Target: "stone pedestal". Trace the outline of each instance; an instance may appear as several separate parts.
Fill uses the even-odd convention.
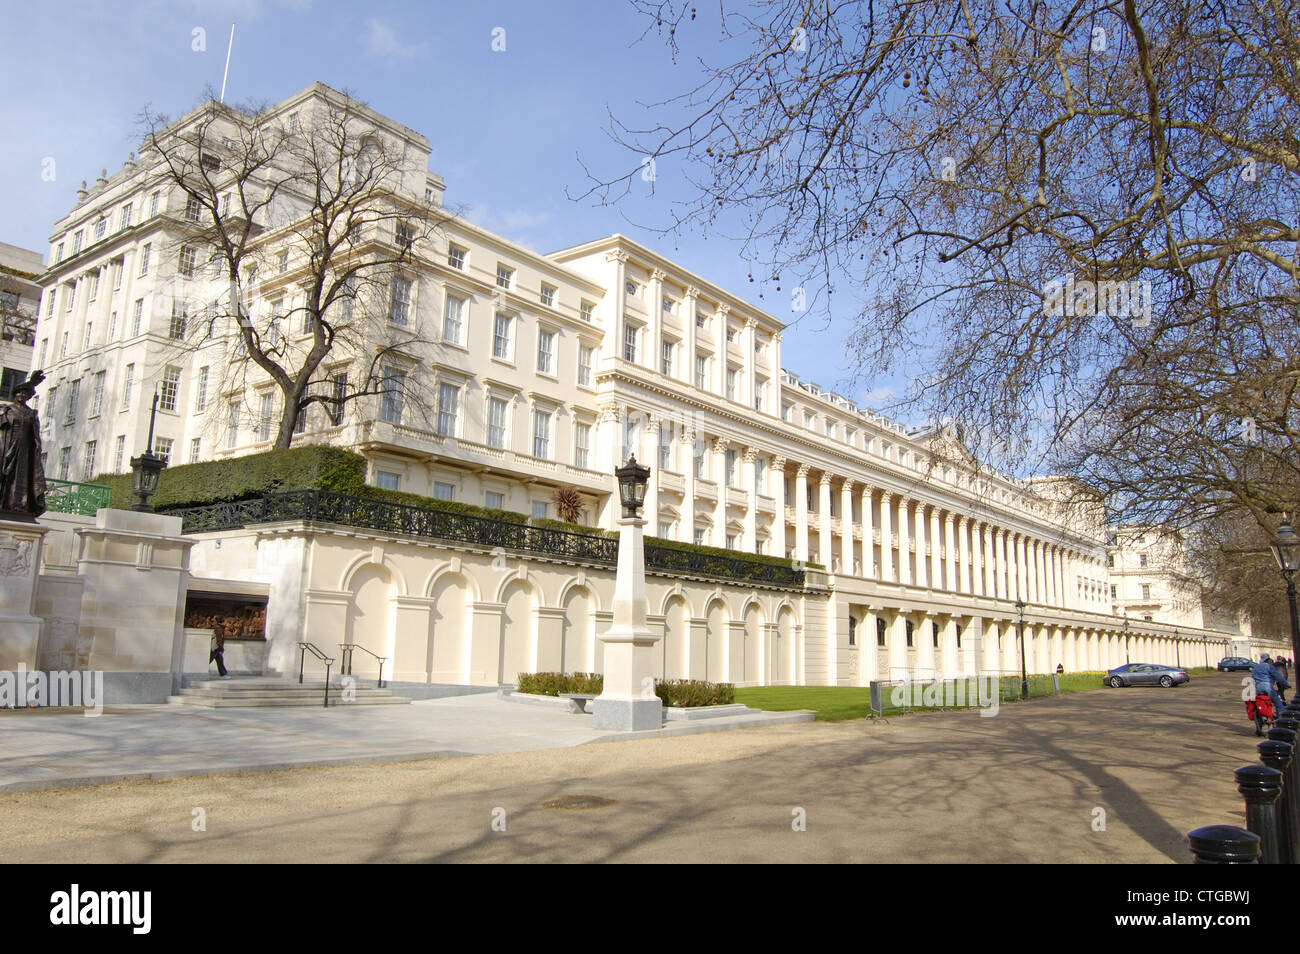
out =
[[[601,695],[592,701],[593,728],[627,731],[661,728],[663,722],[662,704],[654,692],[655,646],[662,636],[650,628],[647,619],[648,603],[645,584],[643,532],[645,521],[637,518],[624,518],[620,523],[619,559],[612,610],[614,624],[599,638],[604,645],[604,687]]]
[[[30,670],[37,668],[37,653],[42,631],[42,619],[35,615],[36,586],[43,538],[49,530],[34,522],[0,519],[0,670],[13,671],[21,665]]]

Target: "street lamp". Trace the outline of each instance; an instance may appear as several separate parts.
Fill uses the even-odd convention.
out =
[[[1015,607],[1018,611],[1019,619],[1018,635],[1022,670],[1021,699],[1029,699],[1029,692],[1024,642],[1024,611],[1027,605],[1023,600],[1017,600]]]
[[[154,512],[148,500],[157,490],[161,472],[166,466],[165,460],[159,456],[152,453],[152,443],[159,396],[156,388],[153,398],[147,442],[145,452],[139,456],[131,459],[132,473],[132,492],[139,499],[128,509],[140,512]]]
[[[1287,593],[1290,612],[1291,636],[1291,653],[1293,659],[1300,658],[1300,624],[1297,617],[1296,589],[1294,579],[1295,573],[1300,567],[1300,541],[1290,524],[1289,514],[1284,513],[1283,522],[1278,530],[1276,538],[1270,547],[1287,584]]]
[[[1175,626],[1174,633],[1176,656],[1176,664],[1180,670],[1181,668],[1180,641],[1178,628]]]
[[[1123,620],[1126,660],[1126,664],[1131,663],[1131,659],[1129,651],[1129,622],[1127,610],[1125,606],[1124,613],[1124,622]]]
[[[603,690],[592,703],[593,727],[628,731],[660,728],[663,723],[662,705],[655,691],[654,646],[662,636],[648,626],[648,602],[645,582],[643,529],[646,521],[638,515],[645,499],[650,467],[640,466],[632,456],[624,465],[615,469],[623,515],[620,520],[618,562],[612,610],[612,625],[600,638],[604,645]]]

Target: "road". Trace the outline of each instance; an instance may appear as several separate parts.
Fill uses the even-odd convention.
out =
[[[8,862],[993,862],[1187,863],[1185,832],[1210,823],[1242,824],[1242,806],[1231,771],[1257,759],[1252,725],[1245,720],[1237,673],[1196,677],[1186,688],[1100,690],[1004,706],[993,719],[965,710],[906,716],[883,722],[814,723],[674,738],[342,768],[317,768],[0,795],[0,855]],[[587,808],[547,807],[546,802],[569,796],[591,796],[609,803]]]

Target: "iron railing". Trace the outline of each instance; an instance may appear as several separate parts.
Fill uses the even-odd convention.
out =
[[[200,533],[242,528],[251,525],[291,521],[311,521],[377,530],[607,565],[617,565],[618,538],[581,533],[319,490],[299,490],[268,494],[254,499],[164,510],[170,515],[182,517],[182,533]],[[646,543],[645,568],[675,575],[697,576],[802,590],[805,572],[788,564]]]
[[[298,681],[300,685],[304,683],[305,657],[309,652],[319,661],[325,665],[325,673],[323,707],[329,707],[330,670],[335,660],[327,656],[317,647],[313,643],[300,640],[297,644],[300,650],[300,667]]]
[[[111,503],[112,489],[107,485],[74,482],[47,478],[46,505],[47,511],[94,516],[98,509],[109,507]]]
[[[342,650],[340,669],[340,675],[352,676],[352,663],[354,650],[359,649],[366,653],[378,661],[378,669],[377,688],[381,689],[385,687],[383,676],[383,666],[388,657],[378,655],[364,646],[353,643],[340,643]]]

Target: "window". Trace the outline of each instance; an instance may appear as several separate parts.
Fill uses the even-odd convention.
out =
[[[171,438],[157,437],[155,443],[154,450],[154,454],[158,457],[162,459],[164,466],[169,466],[174,442]]]
[[[464,344],[463,332],[464,334],[463,317],[465,300],[448,294],[445,299],[443,336],[443,340],[459,344]]]
[[[635,326],[629,325],[625,325],[624,331],[623,354],[624,360],[631,362],[635,362],[637,353],[637,334],[638,330]]]
[[[83,339],[83,351],[90,349],[93,329],[93,323],[88,321],[85,327]]]
[[[907,647],[913,647],[914,641],[914,625],[912,621],[908,620],[905,623],[906,643]]]
[[[676,303],[671,299],[667,297],[664,297],[661,303],[662,311],[667,314],[672,314]]]
[[[1139,567],[1147,567],[1148,563],[1148,559],[1147,554],[1143,553],[1139,555]]]
[[[74,379],[71,383],[68,393],[66,411],[65,424],[70,425],[75,423],[80,384],[80,379]]]
[[[636,453],[638,440],[636,419],[629,415],[623,418],[623,427],[622,446],[620,459],[625,461]]]
[[[69,473],[72,448],[69,446],[61,448],[59,463],[59,477],[63,480],[68,480],[70,475]]]
[[[705,389],[707,380],[707,358],[702,355],[697,355],[695,362],[695,386],[700,389]]]
[[[754,462],[754,472],[755,488],[758,493],[765,493],[766,462],[765,458],[759,457],[755,457]]]
[[[437,422],[437,432],[444,436],[455,436],[457,423],[459,390],[455,384],[443,383],[439,387]]]
[[[202,213],[202,206],[200,200],[196,197],[190,194],[187,198],[184,216],[187,220],[195,223],[200,222]]]
[[[60,359],[66,357],[68,350],[68,345],[69,333],[65,332],[62,337],[60,351]]]
[[[220,161],[216,156],[209,154],[204,154],[201,158],[201,163],[205,171],[209,173],[216,173],[220,168]]]
[[[551,413],[546,411],[535,410],[533,416],[533,429],[534,433],[533,446],[533,456],[542,459],[550,459],[550,443]]]
[[[50,288],[47,310],[47,316],[52,316],[54,312],[57,294],[57,288]]]
[[[396,473],[387,471],[376,471],[375,481],[375,485],[381,489],[396,490],[400,490],[400,475]]]
[[[592,382],[592,368],[593,348],[589,346],[580,345],[579,350],[577,384],[586,387],[590,387]]]
[[[1117,585],[1111,583],[1110,588],[1110,595],[1112,600],[1117,598]]]
[[[288,268],[288,251],[286,250],[280,252],[277,257],[277,269],[280,274],[287,272]]]
[[[754,401],[755,410],[761,413],[764,411],[766,384],[760,383],[755,387],[755,403]]]
[[[662,425],[657,426],[658,446],[658,465],[661,470],[671,470],[671,458],[672,444],[670,431]]]
[[[400,424],[402,416],[404,400],[404,385],[406,373],[391,367],[385,367],[381,384],[381,398],[379,416],[381,420],[391,423]]]
[[[88,300],[92,301],[96,300],[100,281],[100,271],[97,270],[91,274],[91,285]]]
[[[131,395],[133,383],[134,367],[134,363],[128,363],[125,367],[123,377],[123,384],[121,400],[121,410],[129,410],[131,403]]]
[[[287,118],[287,132],[291,135],[296,134],[299,130],[299,116],[297,112],[292,112]]]
[[[435,499],[438,499],[450,501],[454,500],[454,485],[444,482],[434,482],[433,489],[433,495]]]
[[[178,270],[181,275],[186,278],[193,278],[196,264],[196,249],[192,246],[183,246],[179,252]]]
[[[500,510],[504,509],[504,493],[487,491],[485,494],[484,505],[489,508]]]
[[[123,468],[125,451],[125,435],[118,435],[115,442],[114,459],[113,473],[121,473]]]
[[[580,303],[580,317],[587,322],[592,322],[594,318],[594,304],[585,300]]]
[[[72,254],[75,255],[81,250],[83,243],[83,230],[79,230],[74,233],[73,242]]]
[[[65,286],[67,291],[66,300],[66,311],[70,312],[74,309],[76,285],[75,282],[70,282]]]
[[[661,373],[665,375],[671,376],[673,372],[673,362],[674,342],[663,341],[661,347]]]
[[[537,372],[548,374],[553,374],[553,356],[555,333],[553,332],[538,330]]]
[[[467,249],[458,246],[453,244],[449,244],[447,258],[448,265],[459,270],[464,270],[466,262]]]
[[[738,452],[734,450],[728,449],[725,453],[725,483],[727,487],[732,487],[736,486],[736,467],[738,459]]]
[[[169,326],[169,338],[176,340],[181,340],[185,339],[187,320],[187,305],[182,302],[173,301],[172,310]]]
[[[121,212],[119,231],[128,228],[132,223],[132,203],[128,202],[123,205]]]
[[[638,286],[636,282],[629,280],[625,282],[625,291],[626,295],[634,297],[637,295],[638,290]]]
[[[309,407],[299,407],[294,417],[292,428],[293,435],[299,435],[305,432],[308,423]]]
[[[191,438],[189,463],[198,463],[201,458],[201,438]]]
[[[574,436],[575,440],[575,457],[574,462],[575,466],[585,469],[589,466],[590,432],[591,426],[585,423],[580,423],[575,426]]]
[[[554,307],[557,288],[542,283],[540,291],[540,300],[542,305],[549,307]]]
[[[413,245],[415,240],[415,233],[409,223],[400,221],[395,224],[395,242],[400,248],[405,249]]]
[[[225,445],[227,449],[233,449],[237,446],[240,424],[241,410],[238,402],[231,402],[228,408],[228,412]]]
[[[133,306],[132,325],[131,337],[135,337],[141,334],[143,301],[142,299],[137,299]]]
[[[735,401],[736,397],[738,374],[737,369],[732,368],[728,368],[726,375],[726,396],[728,400]]]
[[[494,319],[493,346],[493,357],[504,360],[510,360],[511,354],[511,340],[512,318],[498,313]]]
[[[1148,601],[1151,597],[1151,589],[1150,584],[1141,584],[1141,598]]]
[[[658,537],[661,539],[671,539],[672,535],[672,527],[671,523],[664,521],[660,521],[658,527]]]
[[[389,319],[391,323],[404,326],[408,324],[411,290],[411,280],[397,276],[393,281],[390,304]]]
[[[531,504],[531,516],[535,519],[545,519],[549,518],[549,504],[545,501],[534,500]]]
[[[706,328],[707,324],[707,319],[702,313],[697,312],[695,316],[695,323],[697,328]]]
[[[706,465],[707,455],[701,452],[697,446],[696,451],[693,457],[693,474],[696,479],[706,479]]]
[[[331,378],[333,401],[327,405],[327,413],[331,426],[340,426],[343,422],[345,407],[344,399],[348,393],[347,373],[338,373]]]
[[[107,342],[111,342],[115,338],[117,322],[117,312],[113,311],[110,315],[110,319],[106,339]]]
[[[42,339],[39,354],[37,365],[37,368],[44,368],[48,345],[48,337]]]
[[[139,275],[142,276],[147,275],[149,267],[151,248],[151,243],[146,243],[143,247],[141,251]]]
[[[124,270],[125,258],[119,258],[113,262],[112,266],[113,274],[113,288],[115,291],[120,289]]]
[[[100,414],[102,409],[106,375],[106,371],[99,371],[93,376],[92,393],[92,401],[89,416],[94,418]]]
[[[195,385],[195,399],[194,408],[195,412],[203,412],[206,407],[206,393],[209,374],[209,366],[204,366],[199,369],[197,381]]]
[[[340,322],[345,323],[352,321],[353,311],[353,304],[356,297],[356,279],[350,278],[343,282],[335,300],[339,303]]]
[[[274,412],[274,395],[269,393],[260,394],[258,423],[256,434],[256,440],[261,442],[270,441]]]
[[[1113,568],[1115,567],[1115,555],[1111,552],[1107,557],[1107,563],[1108,567]]]
[[[220,201],[220,211],[219,213],[222,218],[226,218],[230,216],[231,200],[231,194],[228,192],[221,196]]]
[[[106,234],[108,222],[107,217],[101,215],[100,219],[96,222],[95,229],[95,237],[96,241],[102,239]]]
[[[95,463],[97,442],[92,440],[84,444],[82,467],[82,478],[85,482],[91,480],[95,475]]]
[[[504,449],[507,445],[507,425],[508,403],[505,399],[493,397],[489,399],[488,416],[488,444],[493,447]]]
[[[734,341],[735,335],[735,330],[729,327],[726,332],[726,341],[730,343]]]
[[[181,368],[173,366],[168,366],[164,370],[160,391],[159,410],[174,412],[177,407]]]
[[[700,546],[705,545],[705,529],[696,527],[694,530],[693,535],[693,541],[695,545]]]
[[[46,399],[44,409],[41,415],[47,419],[50,419],[54,409],[57,405],[56,397],[58,389],[58,386],[52,386],[46,394]]]
[[[504,265],[499,264],[496,271],[496,283],[498,287],[509,290],[512,286],[514,270]]]
[[[857,622],[856,618],[851,615],[848,618],[848,646],[856,646],[856,634]]]
[[[159,212],[160,195],[160,191],[155,191],[150,195],[149,214],[149,218],[154,216]]]
[[[56,263],[62,260],[64,247],[64,243],[60,242],[57,246],[52,260]]]

